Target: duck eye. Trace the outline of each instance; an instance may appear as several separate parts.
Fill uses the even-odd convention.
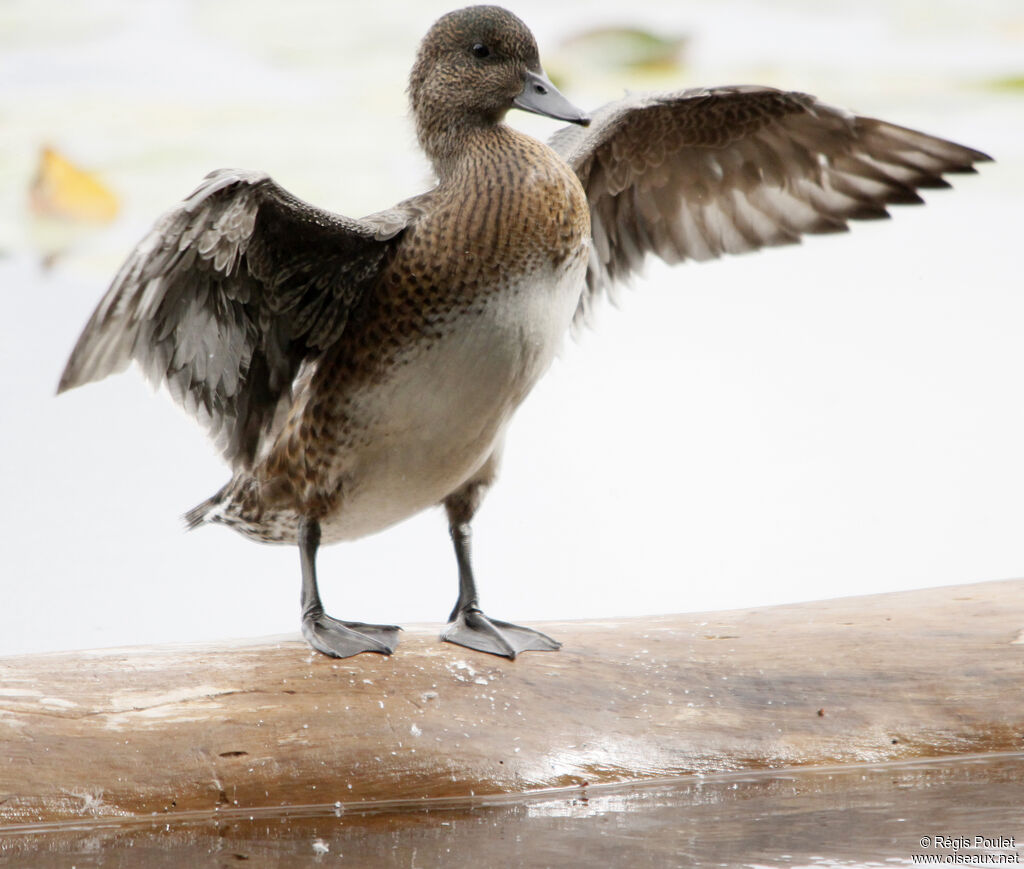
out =
[[[477,43],[472,46],[472,52],[476,58],[487,58],[491,53],[489,47],[481,43]]]

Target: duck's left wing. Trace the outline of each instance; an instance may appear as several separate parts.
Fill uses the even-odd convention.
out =
[[[939,138],[827,106],[809,95],[753,86],[688,90],[660,96],[629,96],[598,109],[589,128],[571,126],[557,132],[550,143],[577,172],[589,200],[594,245],[577,319],[585,317],[594,297],[637,270],[648,252],[672,263],[705,259],[799,241],[803,234],[843,231],[849,220],[887,217],[888,204],[921,203],[916,188],[945,187],[944,173],[971,172],[974,163],[991,159],[985,154]]]

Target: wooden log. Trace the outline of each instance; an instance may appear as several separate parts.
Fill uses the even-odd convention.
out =
[[[1016,580],[722,613],[541,624],[540,628],[565,642],[558,653],[527,653],[512,662],[437,642],[437,627],[407,630],[394,656],[363,655],[338,662],[313,653],[298,639],[43,654],[0,659],[0,828],[73,819],[303,805],[512,793],[562,786],[637,781],[682,774],[1022,750],[1024,737],[1024,581]]]

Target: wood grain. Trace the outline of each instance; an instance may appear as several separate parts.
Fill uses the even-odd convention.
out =
[[[558,653],[528,653],[511,662],[437,642],[437,627],[408,630],[394,656],[363,655],[341,661],[324,658],[291,637],[231,643],[56,653],[0,659],[0,826],[165,813],[514,793],[559,786],[638,781],[685,774],[1022,750],[1024,740],[1024,581],[1014,580],[751,610],[537,625],[565,643]]]

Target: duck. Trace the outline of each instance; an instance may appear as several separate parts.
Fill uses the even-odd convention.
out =
[[[517,409],[550,365],[566,337],[614,287],[635,275],[649,255],[676,264],[799,242],[805,235],[845,231],[850,221],[887,218],[889,205],[922,203],[919,189],[948,187],[947,174],[972,172],[988,155],[953,142],[827,105],[809,94],[751,85],[688,89],[660,94],[628,94],[587,114],[569,101],[544,73],[535,38],[525,23],[504,8],[484,5],[449,12],[430,27],[414,60],[408,90],[417,139],[434,170],[434,187],[382,211],[355,220],[304,202],[260,171],[223,169],[212,172],[179,204],[167,211],[128,256],[81,333],[62,374],[59,393],[137,365],[203,425],[231,468],[231,480],[184,516],[189,528],[221,523],[255,541],[298,546],[302,634],[311,647],[330,657],[395,652],[401,628],[339,619],[324,613],[315,566],[319,546],[374,534],[431,507],[444,506],[457,565],[458,595],[441,640],[511,659],[525,651],[556,651],[561,643],[534,629],[490,617],[481,609],[471,556],[471,520],[497,476],[505,435]],[[504,123],[514,108],[565,123],[545,144]]]

